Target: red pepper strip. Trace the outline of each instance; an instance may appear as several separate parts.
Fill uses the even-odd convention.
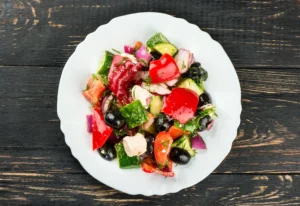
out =
[[[172,170],[172,163],[170,160],[169,163],[166,167],[161,170],[159,170],[155,161],[155,160],[152,159],[148,157],[149,158],[145,158],[142,163],[142,168],[144,172],[149,173],[156,173],[169,177],[174,177],[175,174],[174,173]]]
[[[168,115],[179,121],[182,125],[188,121],[193,117],[195,112],[197,108],[198,101],[198,97],[196,93],[191,90],[183,88],[174,88],[171,92],[166,98],[162,109],[163,112]]]
[[[92,77],[91,77],[88,82],[88,89],[83,91],[82,90],[82,95],[94,106],[98,105],[99,104],[99,100],[102,94],[105,90],[105,87],[103,83],[99,80],[95,79]]]
[[[114,71],[110,71],[109,78],[109,89],[113,92],[120,103],[122,105],[129,104],[132,100],[131,96],[130,96],[128,88],[131,82],[134,78],[137,72],[142,69],[142,65],[140,63],[136,64],[129,60],[125,60],[125,62],[122,62],[123,60],[118,64],[112,65],[110,70]]]
[[[172,56],[171,56],[168,54],[163,54],[160,59],[156,60],[150,62],[149,71],[149,75],[151,78],[151,83],[153,84],[166,82],[177,78],[180,76],[180,72],[176,63]]]
[[[92,133],[93,145],[93,150],[100,148],[103,146],[110,135],[112,133],[113,129],[105,124],[103,115],[99,108],[96,107],[94,110],[93,115]]]
[[[173,139],[174,140],[180,137],[185,134],[189,134],[189,132],[186,132],[183,130],[174,126],[171,126],[168,132]]]

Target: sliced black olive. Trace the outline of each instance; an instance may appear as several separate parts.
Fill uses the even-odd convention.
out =
[[[98,152],[102,158],[108,161],[111,161],[116,158],[116,151],[113,145],[108,143],[107,142],[104,146],[98,149]]]
[[[204,93],[200,95],[199,99],[198,106],[199,107],[209,104],[213,103],[212,102],[212,100],[210,94],[206,92],[204,92]]]
[[[206,70],[200,66],[196,66],[199,64],[194,65],[194,63],[189,69],[183,76],[189,78],[193,79],[197,84],[199,84],[203,81],[204,81],[208,78],[208,74]]]
[[[146,155],[151,156],[155,155],[154,154],[153,152],[154,150],[154,138],[155,140],[154,136],[148,135],[145,136],[145,137],[147,144],[147,148]]]
[[[157,130],[157,131],[161,132],[162,131],[166,131],[170,128],[172,119],[171,121],[167,118],[165,114],[161,113],[160,113],[158,117],[156,118],[154,124],[155,122],[155,126]]]
[[[113,110],[109,111],[105,113],[105,117],[104,119],[106,124],[116,129],[118,129],[122,127],[124,125],[125,121],[125,120],[121,114],[118,110]]]
[[[200,131],[204,131],[208,128],[207,127],[211,121],[211,117],[208,115],[206,115],[206,116],[201,119],[200,118],[199,125],[200,123],[199,127],[200,125],[200,130],[198,131],[202,132]]]
[[[170,152],[169,157],[173,162],[181,165],[187,165],[191,158],[191,156],[186,150],[179,148],[175,148],[177,147],[173,148],[172,148]]]

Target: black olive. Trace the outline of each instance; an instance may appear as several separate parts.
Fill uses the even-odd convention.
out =
[[[161,56],[161,54],[157,52],[156,53],[155,51],[150,53],[152,56],[154,60],[156,60],[160,58]]]
[[[98,149],[98,152],[102,158],[108,161],[111,161],[116,158],[116,151],[113,145],[108,143],[107,142],[104,146]]]
[[[193,67],[200,67],[201,65],[201,63],[197,62],[194,63],[190,66]]]
[[[201,82],[206,80],[208,76],[208,75],[207,71],[200,66],[197,66],[197,63],[196,66],[194,66],[192,65],[187,72],[182,75],[185,77],[190,78],[194,80],[197,84],[200,84]]]
[[[169,157],[173,162],[181,165],[187,165],[191,158],[191,156],[188,151],[184,150],[185,149],[178,148],[174,147],[176,148],[172,148],[170,152]]]
[[[145,137],[147,144],[147,148],[146,155],[151,156],[155,155],[153,154],[154,148],[154,139],[155,139],[154,137],[150,135],[146,135]]]
[[[118,129],[122,127],[124,125],[125,121],[125,120],[121,114],[118,110],[112,110],[114,111],[109,111],[105,113],[105,117],[104,119],[106,124],[116,129]]]
[[[212,100],[210,94],[206,92],[204,92],[204,93],[200,95],[198,103],[198,107],[205,106],[203,105],[211,104],[212,102]]]
[[[200,120],[199,125],[200,123],[199,127],[200,125],[200,130],[198,131],[204,131],[208,128],[207,127],[209,124],[211,120],[211,117],[208,115],[207,115],[201,119]]]
[[[154,124],[155,122],[155,126],[157,130],[157,131],[161,132],[162,131],[166,131],[170,128],[171,124],[170,124],[172,120],[170,122],[169,120],[166,116],[166,115],[162,113],[161,112],[157,118],[156,117]]]

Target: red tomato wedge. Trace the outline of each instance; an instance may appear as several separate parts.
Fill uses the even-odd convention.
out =
[[[174,172],[172,170],[172,163],[170,160],[169,163],[166,167],[161,170],[159,170],[155,161],[156,160],[154,160],[150,158],[145,158],[142,163],[142,168],[144,172],[149,173],[156,173],[169,177],[174,177]]]
[[[171,126],[168,132],[173,139],[174,140],[182,136],[183,135],[189,133],[187,132],[186,132],[183,130],[174,126]]]
[[[105,90],[106,89],[104,84],[99,80],[95,79],[92,77],[91,77],[88,82],[87,86],[87,90],[82,91],[83,96],[94,106],[99,104],[99,100],[102,94]]]
[[[198,97],[196,93],[191,90],[183,88],[174,88],[171,92],[166,98],[163,106],[162,111],[163,112],[168,115],[179,121],[182,124],[186,123],[189,120],[193,117],[198,105]]]
[[[180,72],[176,63],[173,57],[168,54],[163,54],[160,59],[156,60],[150,62],[149,71],[149,75],[151,78],[151,83],[153,84],[166,82],[177,78],[180,76]]]
[[[112,128],[105,124],[103,115],[99,108],[96,107],[94,110],[93,115],[92,134],[93,146],[93,150],[100,148],[104,145],[106,141],[112,132],[113,130]]]
[[[168,156],[171,149],[171,146],[173,142],[173,138],[171,137],[169,133],[165,132],[160,132],[156,137],[154,143],[154,153],[155,159],[159,169],[166,167],[169,163],[168,163],[169,161]]]

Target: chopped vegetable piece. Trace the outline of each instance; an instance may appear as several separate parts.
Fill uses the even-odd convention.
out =
[[[136,156],[130,157],[126,154],[123,143],[117,143],[115,146],[116,151],[119,163],[119,167],[125,169],[136,168],[140,167],[140,162],[138,157]]]
[[[109,85],[109,89],[113,92],[120,103],[122,105],[129,104],[132,100],[129,94],[128,88],[138,71],[142,69],[142,65],[140,63],[136,64],[129,60],[125,60],[125,62],[123,62],[123,57],[119,65],[115,64],[116,65],[112,64],[111,69],[109,76],[109,80],[110,84]],[[115,58],[119,60],[119,57],[115,57],[113,63],[115,62]]]
[[[150,113],[147,113],[148,121],[143,124],[142,127],[144,130],[152,134],[155,134],[156,133],[156,129],[154,125],[154,120],[155,120],[154,116]]]
[[[103,56],[100,64],[99,69],[97,73],[100,75],[104,75],[107,76],[113,60],[114,56],[115,55],[108,51],[105,51],[105,52]]]
[[[159,115],[160,111],[161,113],[162,104],[162,100],[161,96],[160,96],[156,95],[158,96],[153,96],[150,104],[150,112],[154,115]]]
[[[149,63],[152,58],[151,54],[147,52],[146,47],[145,45],[142,45],[135,53],[136,58],[141,62],[142,62],[144,66],[148,66]]]
[[[169,130],[168,132],[173,139],[174,140],[180,137],[185,134],[187,134],[190,132],[186,132],[182,129],[174,126],[172,126]]]
[[[150,97],[154,96],[145,89],[138,85],[135,85],[132,89],[132,96],[134,100],[140,100],[143,106],[147,109],[149,106],[148,102],[147,104],[147,99],[152,98]]]
[[[206,145],[202,138],[198,133],[196,136],[192,138],[192,147],[195,149],[207,149]]]
[[[161,44],[157,44],[152,47],[158,52],[163,55],[164,54],[169,54],[171,56],[175,55],[177,53],[177,49],[173,44],[167,43],[159,43]]]
[[[173,142],[172,147],[173,148],[180,148],[186,150],[191,156],[192,157],[196,156],[195,155],[195,151],[192,148],[192,146],[190,138],[187,136],[185,135],[181,137]]]
[[[145,158],[142,163],[142,168],[144,172],[149,173],[155,173],[163,175],[167,177],[174,177],[175,174],[174,173],[172,170],[172,163],[173,162],[169,161],[169,164],[164,168],[160,170],[157,165],[155,161],[155,160],[152,159],[148,157],[149,158]]]
[[[162,43],[169,43],[168,39],[161,33],[159,33],[161,32],[157,33],[150,38],[147,42],[146,44],[149,48],[153,48],[156,45]]]
[[[171,93],[171,92],[168,88],[164,83],[156,84],[148,84],[144,82],[143,82],[141,86],[149,91],[153,93],[156,93],[160,95],[166,95]]]
[[[143,42],[138,41],[135,43],[134,49],[137,51],[143,44],[141,43]]]
[[[93,143],[93,150],[100,148],[103,146],[110,135],[112,133],[113,129],[105,124],[103,115],[99,108],[96,107],[94,110],[93,115],[92,135]]]
[[[197,108],[198,102],[198,97],[196,93],[188,89],[182,88],[176,88],[172,90],[171,94],[167,96],[164,105],[162,109],[163,112],[168,115],[179,121],[182,125],[183,124],[189,121],[193,116]]]
[[[160,132],[156,137],[154,143],[154,154],[156,162],[157,162],[158,168],[162,169],[162,168],[166,167],[169,163],[168,155],[170,151],[173,140],[171,136],[166,132]]]
[[[178,86],[180,88],[184,88],[189,89],[195,92],[195,94],[196,92],[198,96],[202,94],[205,91],[197,85],[192,79],[188,78],[184,79],[183,82],[182,80]]]
[[[187,122],[184,124],[180,124],[180,122],[176,120],[174,121],[174,125],[176,128],[180,128],[181,129],[187,133],[192,133],[192,134],[196,132],[198,128],[198,125],[199,123],[197,118],[193,118],[191,119]]]
[[[175,60],[179,69],[181,73],[185,73],[189,68],[190,67],[193,60],[193,53],[190,52],[190,51],[183,49],[179,49],[178,52],[175,57]]]
[[[178,78],[180,76],[180,72],[174,59],[169,54],[165,54],[158,60],[154,60],[150,62],[149,71],[149,77],[150,75],[152,81],[150,82],[153,84],[161,83],[170,81],[171,80]]]
[[[130,46],[126,45],[124,47],[124,52],[130,54],[132,54],[134,52],[134,48]]]
[[[92,133],[92,129],[93,119],[93,115],[86,115],[87,123],[87,132]]]
[[[121,108],[120,111],[122,115],[125,119],[130,128],[133,128],[138,126],[144,123],[148,120],[147,114],[144,108],[139,100],[137,100]]]
[[[104,85],[101,81],[102,80],[93,77],[92,76],[88,82],[86,90],[82,91],[83,96],[94,106],[98,105],[99,104],[99,100],[102,94],[105,90],[105,86]]]

